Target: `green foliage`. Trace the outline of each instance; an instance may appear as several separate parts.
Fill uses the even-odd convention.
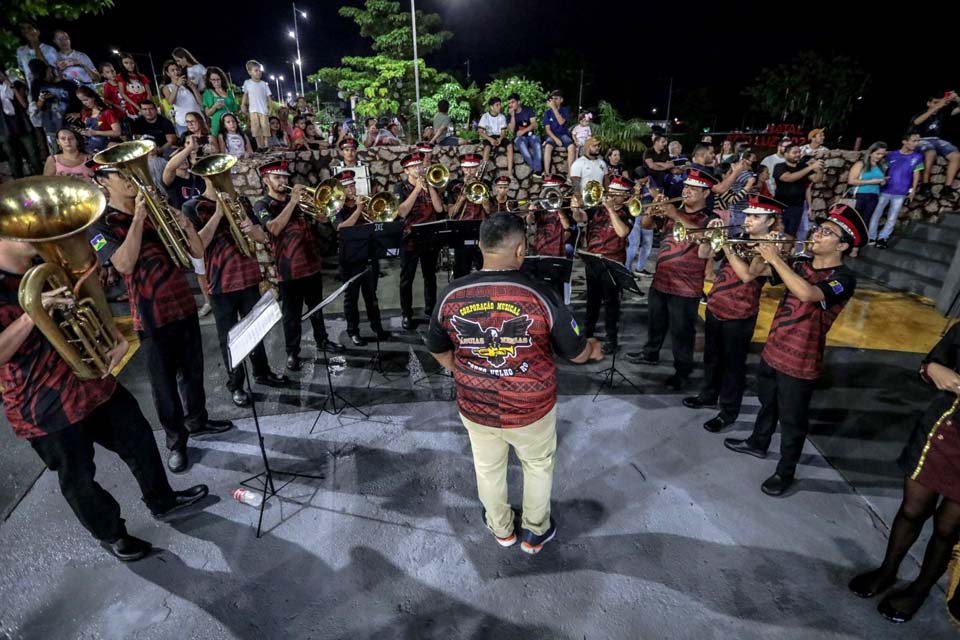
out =
[[[428,119],[438,112],[437,103],[442,99],[446,99],[450,104],[449,115],[456,125],[458,135],[462,134],[471,118],[471,104],[479,94],[479,90],[474,84],[467,88],[462,87],[459,82],[453,80],[443,84],[431,95],[421,97],[420,104],[421,114]],[[415,105],[410,105],[415,109],[408,115],[412,119],[416,118]]]
[[[43,18],[53,18],[69,21],[78,19],[82,15],[90,13],[99,13],[114,6],[113,0],[79,0],[71,1],[45,0],[11,0],[4,3],[2,12],[0,12],[0,63],[4,68],[16,65],[15,53],[20,44],[19,24],[23,22],[34,22]],[[49,44],[49,34],[44,34],[48,37],[40,39]]]
[[[599,140],[604,148],[617,148],[626,153],[641,153],[646,147],[645,142],[649,140],[650,130],[642,119],[625,119],[607,102],[601,101],[597,110],[596,118],[591,124],[592,135]]]
[[[346,6],[340,8],[339,12],[341,16],[351,19],[360,27],[360,35],[373,40],[372,48],[376,53],[394,58],[413,59],[411,18],[409,11],[402,9],[400,2],[391,0],[366,0],[362,8]],[[438,14],[426,14],[417,10],[416,15],[418,36],[417,40],[418,56],[423,56],[436,51],[453,36],[452,32],[442,30],[442,20]]]
[[[852,60],[844,56],[826,57],[818,52],[808,51],[801,53],[788,64],[782,64],[774,69],[763,69],[754,85],[745,90],[744,94],[752,99],[752,107],[755,112],[766,115],[773,121],[787,121],[811,118],[814,126],[836,128],[844,124],[852,109],[855,101],[865,90],[869,82],[869,76]]]
[[[518,93],[524,106],[532,108],[539,115],[546,107],[547,93],[539,82],[515,76],[507,78],[495,79],[485,86],[483,93],[484,110],[490,97],[499,96],[503,102],[503,113],[507,113],[507,104],[508,96],[513,93]]]
[[[493,76],[506,79],[511,77],[534,78],[550,91],[559,90],[564,94],[565,106],[571,109],[571,114],[575,116],[578,109],[577,101],[581,70],[585,71],[585,79],[588,85],[592,74],[592,66],[584,60],[582,51],[574,49],[562,48],[536,58],[524,64],[518,64],[502,69]]]

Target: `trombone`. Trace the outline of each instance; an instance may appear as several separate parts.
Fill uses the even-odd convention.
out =
[[[586,183],[582,198],[583,205],[587,208],[592,208],[601,204],[605,195],[625,196],[629,194],[621,192],[613,192],[608,189],[605,190],[600,182],[595,180],[591,180]],[[625,204],[631,216],[635,218],[643,215],[643,208],[644,206],[636,195],[631,195]]]
[[[331,218],[342,208],[346,200],[346,193],[341,183],[335,178],[330,178],[313,187],[305,187],[300,198],[300,207],[309,215],[321,221]],[[280,191],[289,193],[293,191],[293,187],[286,185],[282,185]]]

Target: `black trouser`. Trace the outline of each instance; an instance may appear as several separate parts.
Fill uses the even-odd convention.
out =
[[[620,312],[620,291],[607,272],[602,271],[599,275],[588,271],[586,275],[587,299],[586,304],[585,337],[594,337],[596,325],[599,319],[601,304],[604,308],[606,341],[614,344],[618,344],[618,324]]]
[[[322,275],[318,273],[307,277],[286,281],[282,281],[278,283],[280,295],[285,343],[285,348],[287,355],[299,355],[302,331],[302,323],[301,318],[304,312],[304,302],[310,310],[323,301]],[[328,338],[321,309],[310,317],[314,337],[319,349],[322,342]]]
[[[758,394],[761,405],[752,435],[747,439],[751,445],[766,451],[779,421],[782,427],[781,434],[781,457],[777,467],[777,473],[786,476],[793,476],[809,429],[808,417],[810,401],[815,387],[815,381],[796,378],[775,370],[761,359],[757,374]]]
[[[704,355],[704,381],[700,396],[703,401],[719,401],[721,419],[727,424],[736,421],[740,411],[746,378],[746,361],[757,318],[754,316],[748,319],[722,320],[713,315],[708,309],[706,313]]]
[[[664,293],[651,287],[648,295],[649,329],[648,339],[643,349],[646,359],[658,360],[660,350],[669,330],[671,338],[674,367],[677,374],[685,377],[691,375],[694,365],[693,356],[695,340],[696,322],[700,297],[686,297]]]
[[[359,335],[359,326],[360,322],[358,305],[360,295],[362,295],[370,325],[374,332],[381,333],[383,330],[377,294],[377,290],[379,275],[379,260],[373,260],[368,262],[357,262],[341,263],[341,279],[345,281],[369,268],[368,274],[355,281],[344,293],[344,313],[347,324],[347,335]]]
[[[203,347],[198,318],[195,312],[190,317],[172,322],[156,330],[150,335],[140,334],[141,344],[146,356],[152,394],[160,423],[166,433],[166,447],[171,450],[185,449],[190,432],[204,427],[208,417],[205,405]]]
[[[243,364],[231,370],[228,349],[228,338],[229,330],[251,311],[260,298],[258,285],[240,291],[214,295],[209,296],[219,340],[220,349],[228,375],[226,388],[231,392],[244,388],[245,371]],[[265,376],[270,373],[269,364],[264,346],[262,342],[254,348],[249,357],[252,363],[255,377]]]
[[[401,254],[400,295],[400,301],[403,316],[409,317],[413,315],[413,282],[419,262],[424,284],[424,309],[428,316],[435,306],[437,293],[436,271],[439,248],[422,248],[418,250],[402,250]]]
[[[471,271],[482,267],[482,255],[477,245],[471,245],[454,248],[454,259],[453,278],[459,278],[468,275]]]
[[[126,534],[119,504],[95,479],[94,442],[120,456],[134,476],[140,488],[143,500],[153,513],[163,512],[173,504],[173,491],[169,485],[151,428],[132,394],[118,384],[113,395],[81,421],[59,432],[31,439],[30,443],[49,470],[57,472],[61,492],[80,522],[96,539],[111,542]]]

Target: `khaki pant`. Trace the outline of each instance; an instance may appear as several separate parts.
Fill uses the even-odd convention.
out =
[[[475,466],[479,498],[486,511],[486,525],[497,537],[505,538],[513,533],[513,512],[508,501],[507,472],[509,448],[513,447],[522,465],[523,479],[522,527],[540,536],[550,527],[550,504],[556,442],[556,406],[542,419],[523,427],[504,429],[484,426],[460,416],[469,433]]]
[[[269,115],[265,113],[251,112],[249,114],[250,135],[255,138],[269,137],[270,133],[269,119]]]

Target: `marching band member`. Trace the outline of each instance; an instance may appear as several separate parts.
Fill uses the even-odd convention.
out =
[[[413,282],[419,262],[424,284],[424,313],[428,316],[432,313],[436,300],[437,285],[436,280],[437,261],[439,253],[438,248],[422,248],[418,250],[410,236],[412,225],[434,221],[443,211],[442,199],[438,191],[428,184],[421,170],[424,165],[424,156],[418,152],[407,154],[400,162],[404,172],[404,180],[394,186],[394,191],[400,200],[398,215],[405,223],[404,230],[405,238],[401,250],[400,299],[402,315],[402,326],[405,331],[413,328]]]
[[[254,205],[254,212],[259,222],[272,238],[283,319],[287,370],[297,371],[301,368],[300,351],[304,302],[311,309],[323,300],[321,265],[322,256],[318,236],[299,205],[304,185],[297,184],[288,192],[289,179],[288,162],[277,160],[259,166],[258,170],[267,194]],[[345,349],[340,344],[329,339],[321,310],[310,317],[317,349],[338,353]]]
[[[376,258],[347,256],[345,244],[341,241],[339,245],[339,258],[342,282],[346,281],[369,267],[369,273],[352,284],[344,293],[344,313],[347,324],[347,333],[354,346],[364,346],[368,343],[360,335],[359,324],[358,293],[362,294],[369,322],[379,341],[387,341],[393,336],[383,328],[377,296],[377,286],[379,278],[379,262]],[[338,230],[349,227],[370,224],[364,216],[367,199],[358,197],[356,191],[355,175],[351,169],[341,171],[335,176],[343,186],[346,193],[346,199],[344,205],[338,213],[335,220]]]
[[[147,215],[147,203],[135,185],[111,166],[96,165],[94,178],[108,193],[108,205],[104,214],[88,230],[88,237],[101,262],[110,264],[124,277],[134,323],[145,355],[152,393],[159,420],[166,434],[166,445],[170,452],[167,462],[168,468],[176,474],[185,471],[188,464],[187,448],[188,438],[220,433],[234,426],[231,421],[209,419],[205,405],[203,347],[196,305],[184,271],[173,260]],[[186,233],[189,253],[194,260],[203,253],[200,240],[192,224],[177,211],[177,222]]]
[[[497,177],[494,183],[494,199],[492,205],[493,212],[503,212],[509,210],[509,197],[510,179],[508,175],[502,175]]]
[[[761,405],[752,434],[745,440],[729,438],[723,442],[729,450],[764,458],[778,423],[782,426],[779,462],[775,473],[764,482],[761,488],[766,495],[781,496],[794,481],[795,470],[809,429],[808,418],[810,399],[821,372],[827,332],[855,291],[857,277],[844,263],[844,256],[867,241],[867,228],[859,213],[851,207],[837,203],[830,210],[813,235],[812,259],[795,260],[792,266],[785,261],[775,244],[758,244],[758,251],[765,262],[760,273],[769,277],[772,284],[784,283],[787,290],[776,312],[762,355],[757,377],[758,394]]]
[[[706,431],[717,432],[735,422],[739,414],[746,381],[747,358],[759,311],[761,292],[766,279],[751,272],[751,264],[739,256],[734,245],[728,244],[715,255],[708,242],[700,245],[700,256],[714,259],[721,265],[708,297],[705,321],[704,360],[704,381],[699,395],[682,399],[684,406],[696,409],[718,405],[721,413],[704,424]],[[785,205],[767,196],[751,195],[744,211],[744,235],[739,240],[769,238]],[[708,223],[708,227],[724,224],[719,218]],[[783,244],[780,250],[792,250],[789,244]]]
[[[529,212],[526,216],[526,225],[534,225],[534,236],[531,243],[531,256],[566,257],[566,245],[571,234],[571,229],[573,214],[569,208],[548,209],[542,200],[531,202],[528,206]],[[547,174],[542,177],[541,195],[545,189],[557,189],[563,187],[565,183],[562,177],[555,174]],[[556,283],[556,291],[563,301],[568,299],[566,292],[570,287],[568,283]]]
[[[352,137],[347,136],[340,139],[337,145],[340,152],[340,161],[330,167],[335,174],[347,168],[352,171],[354,175],[354,187],[357,195],[364,197],[371,196],[370,178],[367,165],[358,159],[357,154],[357,141]]]
[[[448,199],[451,203],[448,208],[448,217],[452,220],[483,220],[491,213],[492,207],[490,199],[486,198],[480,204],[469,202],[466,198],[465,187],[476,180],[485,183],[478,174],[478,169],[481,163],[481,158],[472,152],[460,156],[459,160],[463,175],[463,179],[451,181],[447,189]],[[454,261],[453,278],[459,278],[473,270],[481,268],[481,257],[478,245],[456,247],[454,253]]]
[[[671,338],[675,373],[664,383],[669,389],[680,389],[689,377],[694,367],[693,356],[698,308],[703,291],[706,259],[699,256],[699,247],[694,243],[674,240],[673,231],[678,222],[690,229],[703,228],[716,215],[705,205],[711,188],[718,180],[709,173],[692,168],[684,182],[682,209],[666,204],[660,209],[668,220],[663,229],[663,238],[657,258],[656,270],[649,293],[649,310],[650,322],[648,339],[641,352],[626,353],[627,359],[635,363],[653,365],[659,364],[659,353],[669,330]],[[654,216],[646,215],[640,222],[643,227],[651,229],[655,226]]]

